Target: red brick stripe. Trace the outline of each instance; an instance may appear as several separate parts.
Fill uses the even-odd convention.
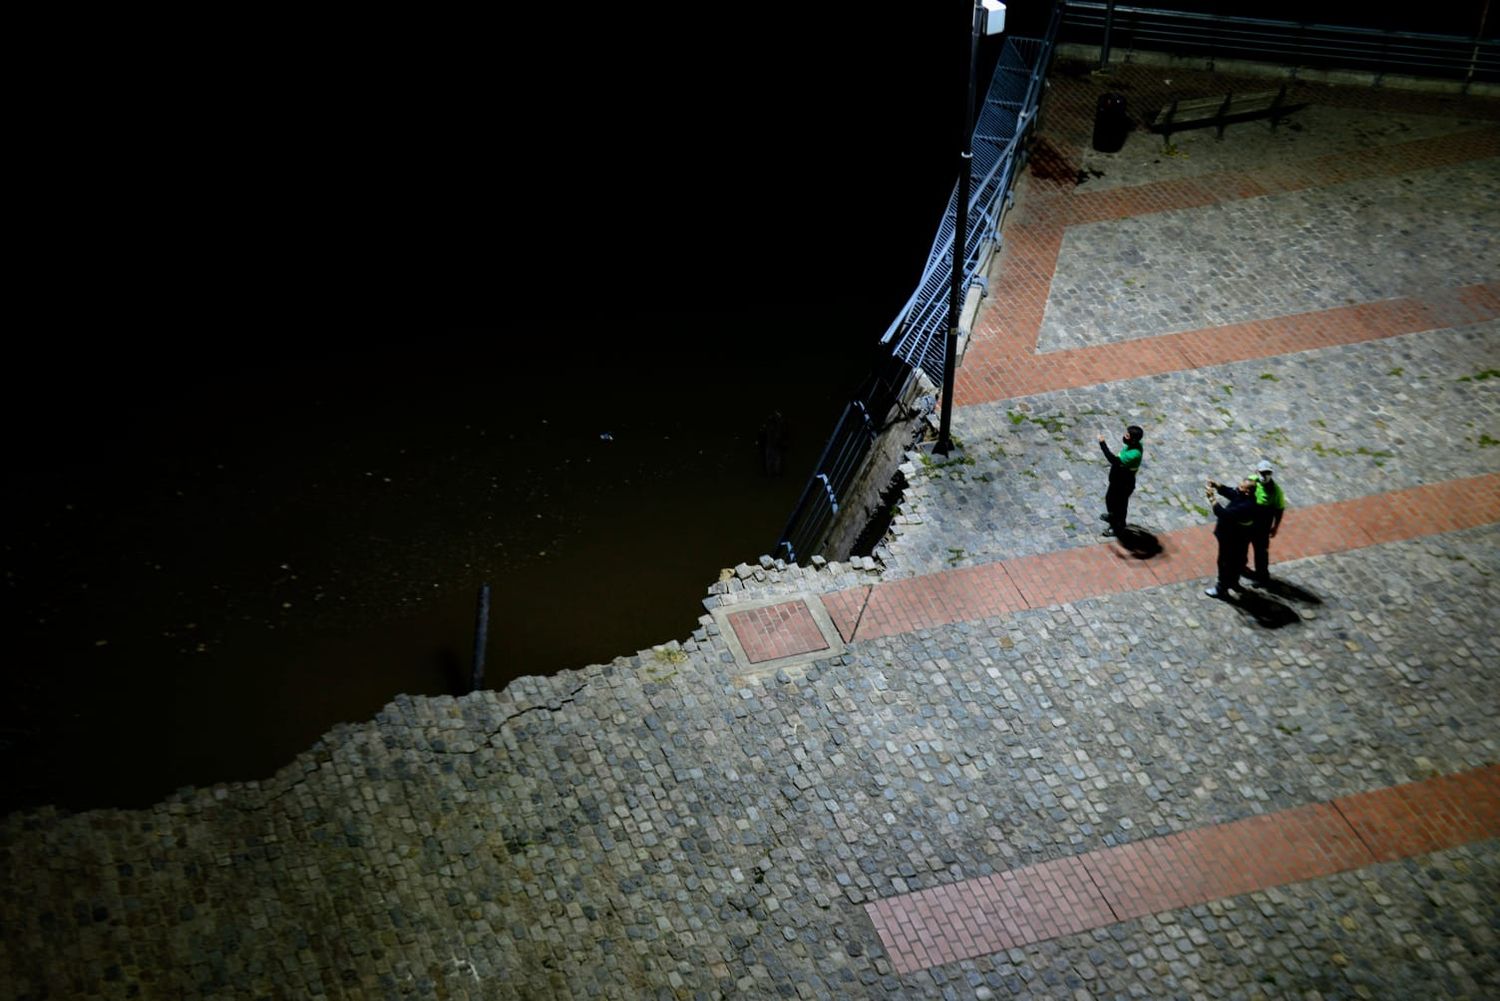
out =
[[[1089,347],[1037,354],[1036,345],[1066,227],[1173,210],[1182,210],[1271,194],[1500,157],[1500,129],[1487,128],[1244,171],[1233,171],[1096,192],[1049,193],[1036,187],[1026,192],[1021,217],[1007,224],[1000,265],[1002,273],[977,321],[975,335],[955,380],[955,404],[964,406],[1135,377],[1279,355],[1485,321],[1500,316],[1500,284],[1493,283],[1246,322]]]
[[[1160,535],[1163,552],[1149,560],[1136,560],[1112,544],[1073,548],[889,582],[822,597],[846,641],[864,640],[1132,590],[1214,576],[1217,550],[1210,525],[1201,525]],[[1272,544],[1273,559],[1282,562],[1500,522],[1500,473],[1480,476],[1291,510]]]
[[[1096,928],[1134,918],[1448,848],[1500,835],[1500,764],[1182,832],[871,902],[864,908],[897,972],[902,974]]]
[[[1477,285],[1436,291],[1420,297],[1403,297],[1089,347],[1036,354],[1023,351],[1018,346],[1027,336],[1023,328],[1030,327],[1029,340],[1034,345],[1040,310],[1030,303],[1013,310],[1004,301],[991,306],[955,378],[955,404],[964,406],[1126,379],[1281,355],[1487,321],[1500,316],[1500,282]],[[1004,299],[1015,304],[1026,292],[1008,292]]]

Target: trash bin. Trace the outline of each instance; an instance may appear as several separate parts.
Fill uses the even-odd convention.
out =
[[[1117,93],[1106,93],[1099,96],[1097,102],[1092,144],[1094,150],[1106,153],[1118,152],[1123,146],[1131,125],[1126,110],[1126,102],[1124,97]]]

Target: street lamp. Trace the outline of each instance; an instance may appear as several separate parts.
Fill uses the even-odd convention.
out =
[[[969,36],[969,61],[961,127],[959,184],[955,216],[954,249],[950,295],[950,317],[944,364],[944,378],[939,438],[934,450],[946,457],[951,449],[951,419],[962,296],[962,287],[966,250],[967,219],[971,182],[973,111],[978,40],[981,33],[988,36],[1002,33],[1004,29],[1006,6],[998,0],[978,0],[972,8]]]

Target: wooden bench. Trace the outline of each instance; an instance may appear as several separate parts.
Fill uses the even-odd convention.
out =
[[[1238,94],[1230,92],[1223,96],[1183,101],[1176,98],[1159,111],[1148,127],[1151,131],[1161,133],[1168,144],[1173,132],[1210,126],[1217,126],[1217,138],[1222,141],[1225,125],[1260,118],[1270,118],[1273,131],[1282,118],[1307,105],[1286,103],[1287,86],[1283,84],[1278,90]]]

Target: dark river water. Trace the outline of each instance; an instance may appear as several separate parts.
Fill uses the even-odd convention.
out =
[[[718,570],[770,552],[841,409],[876,357],[876,341],[914,286],[954,175],[962,38],[940,23],[861,23],[829,10],[793,25],[755,13],[714,23],[655,12],[596,29],[443,25],[418,38],[392,26],[367,38],[311,31],[263,50],[121,55],[102,37],[94,55],[119,70],[106,88],[85,85],[38,181],[52,215],[27,235],[37,319],[13,334],[5,392],[4,673],[0,722],[1,808],[144,806],[182,786],[268,777],[338,722],[365,720],[397,694],[461,691],[471,669],[477,587],[493,586],[486,684],[604,661],[692,633]],[[778,409],[790,430],[784,473],[767,476],[755,448],[758,429]]]
[[[181,785],[269,775],[338,721],[364,719],[399,692],[435,694],[462,690],[471,670],[477,587],[493,587],[486,683],[600,662],[691,633],[717,569],[770,551],[862,360],[848,339],[797,345],[763,335],[768,318],[741,311],[645,363],[628,346],[566,345],[555,365],[526,374],[487,344],[493,330],[434,330],[416,346],[313,359],[302,368],[170,386],[132,379],[154,402],[86,412],[48,431],[45,449],[23,448],[7,479],[6,755],[10,796],[83,805],[145,804]],[[766,476],[756,446],[759,426],[778,407],[791,430],[786,473]],[[831,330],[848,313],[804,312],[809,327]]]

